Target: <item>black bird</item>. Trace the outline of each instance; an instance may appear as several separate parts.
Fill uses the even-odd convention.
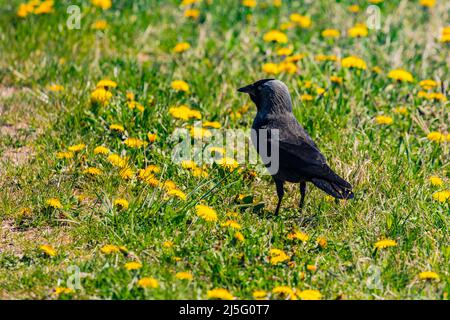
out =
[[[315,143],[293,115],[291,98],[287,87],[283,82],[273,79],[263,79],[237,90],[248,94],[257,107],[257,113],[252,126],[256,133],[251,139],[261,157],[258,142],[261,136],[260,129],[278,129],[279,135],[278,146],[279,150],[279,166],[277,172],[270,172],[275,183],[278,197],[278,203],[274,214],[278,214],[284,193],[284,182],[300,183],[300,211],[303,207],[306,191],[306,182],[310,182],[336,199],[350,199],[354,197],[351,184],[340,177],[326,164],[326,160]],[[277,142],[269,135],[267,139],[268,148],[270,151],[270,144]]]

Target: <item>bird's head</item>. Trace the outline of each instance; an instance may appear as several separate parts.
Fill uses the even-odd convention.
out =
[[[257,107],[258,111],[269,112],[292,112],[292,104],[289,92],[287,86],[282,82],[278,80],[274,79],[262,79],[254,83],[238,89],[239,92],[248,93],[251,99]]]

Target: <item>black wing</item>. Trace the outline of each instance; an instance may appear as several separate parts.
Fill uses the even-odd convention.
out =
[[[283,123],[283,126],[277,126],[274,122],[271,126],[279,128],[279,146],[280,170],[283,170],[285,175],[290,174],[302,177],[312,182],[321,189],[337,198],[350,198],[354,196],[351,192],[352,186],[346,181],[336,174],[326,163],[326,159],[313,141],[292,114],[292,117],[277,120]]]

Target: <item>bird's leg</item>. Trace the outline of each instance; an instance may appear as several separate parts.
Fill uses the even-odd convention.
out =
[[[304,202],[306,194],[306,182],[302,181],[304,182],[300,182],[300,193],[301,195],[299,207],[300,207],[300,211],[301,213],[304,205]]]
[[[278,214],[282,200],[284,193],[283,181],[277,180],[274,179],[276,185],[276,189],[278,197],[278,203],[275,211],[275,215],[279,215]]]

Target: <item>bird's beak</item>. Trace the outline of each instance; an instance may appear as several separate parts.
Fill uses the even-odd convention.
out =
[[[242,87],[237,90],[238,92],[249,93],[249,94],[253,92],[253,85],[250,85]]]

